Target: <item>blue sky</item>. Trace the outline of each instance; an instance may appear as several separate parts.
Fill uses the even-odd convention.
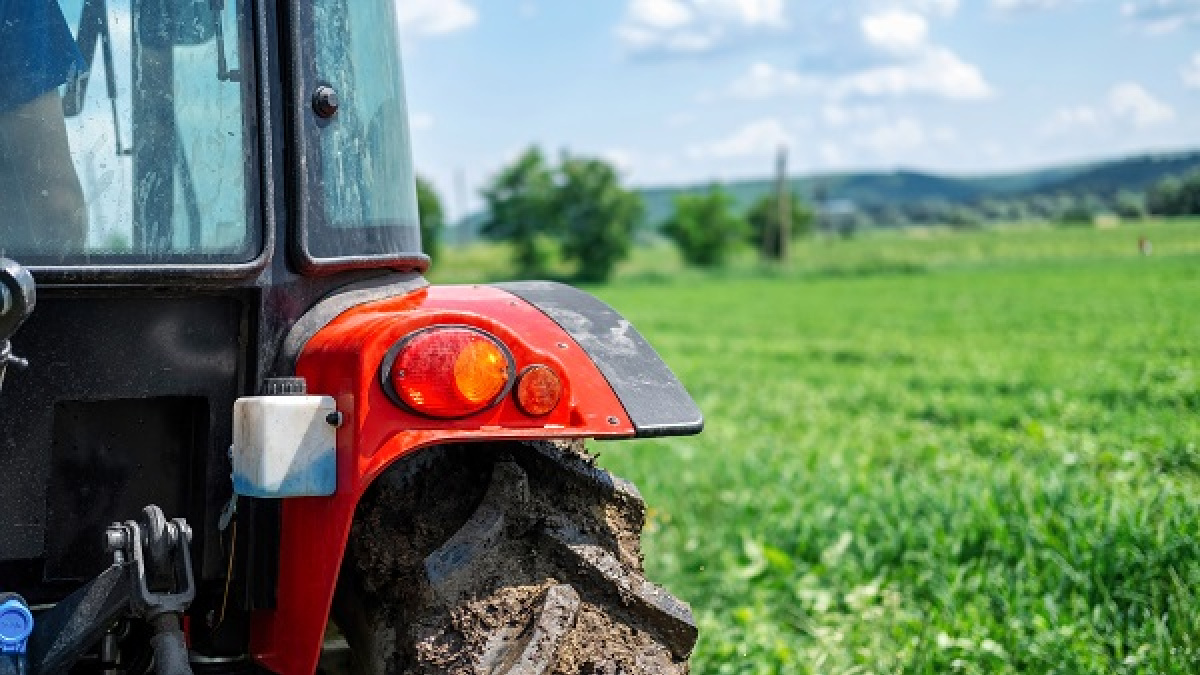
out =
[[[443,191],[453,216],[478,204],[477,191],[492,173],[530,144],[611,158],[634,184],[651,185],[725,180],[770,174],[776,147],[789,146],[793,172],[899,167],[961,172],[1010,170],[1145,151],[1200,148],[1200,0],[399,0],[417,166]]]

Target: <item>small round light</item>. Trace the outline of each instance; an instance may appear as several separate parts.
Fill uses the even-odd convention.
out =
[[[516,387],[516,401],[521,410],[531,416],[543,416],[548,414],[556,408],[561,398],[563,389],[561,380],[552,369],[544,365],[532,365],[521,374]]]
[[[392,399],[417,413],[436,418],[454,418],[465,417],[492,407],[504,397],[511,384],[513,370],[512,359],[507,350],[490,335],[471,328],[449,326],[431,328],[411,335],[400,342],[385,357],[381,373],[385,391]]]

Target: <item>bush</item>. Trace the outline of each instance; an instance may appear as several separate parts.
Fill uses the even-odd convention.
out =
[[[440,251],[440,243],[441,235],[444,225],[444,212],[440,197],[430,182],[419,175],[416,180],[416,186],[422,245],[423,252],[434,260]]]
[[[1128,190],[1123,190],[1117,195],[1113,209],[1120,218],[1128,220],[1138,220],[1143,219],[1147,216],[1146,201],[1145,196]]]
[[[679,195],[674,200],[674,213],[664,227],[664,233],[675,242],[687,263],[699,266],[720,266],[725,262],[729,253],[746,235],[748,228],[746,222],[734,213],[732,197],[715,185],[706,195]]]
[[[544,276],[550,258],[539,243],[542,236],[551,233],[555,225],[551,210],[554,187],[553,174],[546,164],[541,150],[532,146],[495,177],[482,194],[487,205],[488,218],[482,225],[482,233],[491,239],[508,241],[513,244],[518,274],[524,277]]]
[[[551,261],[547,240],[560,244],[563,257],[577,264],[577,279],[593,282],[608,280],[617,262],[629,256],[634,230],[643,217],[644,209],[640,195],[623,188],[616,168],[602,160],[564,155],[558,167],[549,166],[539,148],[531,147],[495,177],[483,193],[488,209],[488,217],[481,230],[486,237],[510,242],[514,248],[517,271],[523,277],[544,276]]]
[[[619,175],[612,165],[599,159],[565,157],[558,171],[559,179],[554,195],[554,211],[557,222],[556,231],[561,232],[563,239],[562,250],[565,257],[578,263],[577,276],[581,281],[598,282],[608,280],[617,262],[627,257],[631,248],[633,231],[643,217],[644,209],[640,196],[622,187]]]
[[[1063,210],[1059,218],[1060,222],[1065,225],[1092,225],[1094,221],[1094,215],[1090,209],[1085,205],[1081,203],[1076,203]]]
[[[751,207],[746,218],[748,226],[749,242],[759,250],[766,257],[777,260],[783,257],[780,234],[780,218],[779,199],[777,194],[769,194],[764,196]],[[811,233],[814,219],[814,212],[796,194],[789,194],[790,210],[789,228],[790,238],[794,239]]]

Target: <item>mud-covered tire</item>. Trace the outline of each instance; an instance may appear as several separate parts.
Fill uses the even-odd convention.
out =
[[[334,618],[351,647],[353,672],[374,674],[529,675],[685,675],[697,632],[689,607],[644,578],[639,540],[646,510],[635,486],[594,466],[582,443],[536,443],[502,446],[456,446],[432,449],[382,476],[359,506],[335,600]]]

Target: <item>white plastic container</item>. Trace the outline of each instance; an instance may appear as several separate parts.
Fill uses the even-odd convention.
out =
[[[232,460],[234,489],[237,494],[250,497],[279,498],[333,495],[337,488],[336,455],[336,404],[331,396],[253,396],[239,399],[234,404]]]

